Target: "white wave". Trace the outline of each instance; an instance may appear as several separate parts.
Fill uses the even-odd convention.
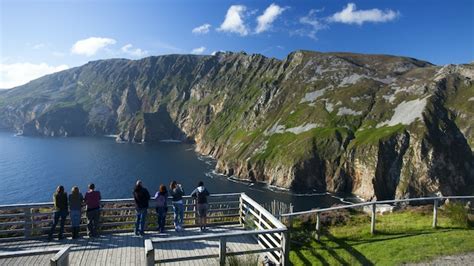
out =
[[[290,190],[286,188],[281,187],[269,184],[267,186],[269,190],[274,191],[279,191],[290,192]]]
[[[112,138],[116,138],[120,135],[116,134],[110,134],[108,135],[104,135],[104,137]]]
[[[252,180],[248,179],[242,179],[231,176],[232,177],[227,177],[227,180],[231,182],[243,184],[249,185],[247,184],[252,183]]]

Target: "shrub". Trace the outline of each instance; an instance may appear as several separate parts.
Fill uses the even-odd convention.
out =
[[[254,255],[247,255],[243,256],[231,256],[227,257],[227,265],[232,266],[253,266],[258,265],[259,260],[258,256]]]
[[[469,212],[467,208],[462,203],[458,202],[450,202],[445,204],[444,209],[445,214],[450,220],[453,225],[461,227],[466,228],[470,226],[469,217]]]

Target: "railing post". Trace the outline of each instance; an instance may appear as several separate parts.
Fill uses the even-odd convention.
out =
[[[27,207],[23,209],[24,215],[24,236],[25,238],[29,238],[31,235],[32,222],[31,213],[31,209]]]
[[[282,233],[282,244],[281,242],[282,248],[281,261],[281,265],[286,266],[286,265],[290,265],[289,259],[290,243],[290,236],[289,231],[287,231]]]
[[[50,265],[53,266],[69,266],[69,260],[70,246],[63,248],[50,259]]]
[[[321,227],[320,220],[320,214],[318,211],[316,214],[316,240],[319,241],[320,241],[320,232],[321,228],[319,227]]]
[[[154,249],[152,241],[150,239],[146,239],[144,243],[145,247],[145,253],[146,265],[149,266],[155,265]]]
[[[193,204],[193,208],[194,222],[196,226],[199,224],[197,212],[197,201],[194,199],[192,200]],[[184,221],[183,222],[184,224]]]
[[[219,240],[219,265],[221,266],[225,266],[226,258],[226,239],[225,237],[221,237]]]
[[[239,223],[242,227],[243,225],[243,203],[242,194],[239,198]]]
[[[293,225],[293,216],[289,215],[291,216],[288,216],[288,228],[289,230],[292,229]]]
[[[433,222],[432,227],[435,228],[437,227],[437,215],[438,203],[438,199],[436,199],[434,200],[433,213]]]
[[[372,204],[371,221],[371,230],[370,230],[372,235],[376,234],[375,233],[375,224],[376,208],[376,203],[374,203]]]

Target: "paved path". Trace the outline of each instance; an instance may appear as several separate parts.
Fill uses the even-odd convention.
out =
[[[474,265],[474,253],[469,253],[465,254],[453,255],[447,256],[443,256],[433,260],[429,262],[425,262],[416,264],[407,264],[410,265],[426,266],[431,265]]]
[[[158,238],[197,235],[203,234],[198,229],[188,229],[184,232],[177,233],[171,230],[164,234],[158,234],[152,231],[144,237],[146,238],[136,236],[131,233],[127,233],[103,235],[99,238],[91,238],[85,237],[77,240],[67,239],[60,241],[32,240],[26,240],[14,242],[0,242],[0,253],[13,251],[47,249],[54,248],[61,248],[67,245],[71,246],[71,252],[69,256],[70,265],[145,265],[144,239],[149,238]],[[217,240],[211,241],[195,241],[164,244],[155,244],[155,259],[161,259],[186,256],[204,255],[218,253],[219,244]],[[24,256],[0,260],[0,265],[49,265],[49,259],[54,255],[39,255],[37,256]],[[255,249],[259,249],[260,247],[254,238],[247,236],[241,236],[228,239],[228,250],[239,251]],[[223,232],[236,232],[245,230],[238,226],[222,226],[210,228],[205,234]],[[217,259],[207,259],[205,260],[196,260],[174,265],[205,265],[214,265],[218,264]]]

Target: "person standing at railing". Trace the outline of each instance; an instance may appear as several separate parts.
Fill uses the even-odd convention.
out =
[[[53,223],[51,227],[51,229],[48,235],[48,240],[52,240],[55,229],[60,218],[60,231],[58,235],[58,240],[60,240],[64,238],[63,233],[64,235],[64,226],[66,218],[68,214],[68,201],[67,194],[64,190],[64,187],[60,185],[60,186],[57,187],[56,191],[53,195],[54,209],[54,214]]]
[[[84,196],[84,200],[86,204],[86,214],[88,221],[87,227],[88,229],[88,237],[99,237],[98,231],[100,218],[100,205],[101,195],[99,191],[95,191],[95,186],[92,182],[88,187],[89,189]]]
[[[184,230],[183,229],[184,212],[184,208],[183,199],[184,191],[181,184],[179,184],[175,181],[170,182],[170,193],[172,197],[172,202],[174,214],[174,224],[176,232]]]
[[[204,182],[200,181],[197,188],[191,193],[191,197],[195,198],[196,200],[196,206],[197,214],[199,217],[198,223],[199,223],[201,232],[206,230],[207,222],[208,203],[207,198],[210,195],[208,191],[204,186]]]
[[[69,196],[69,203],[71,223],[72,237],[73,239],[77,239],[79,237],[81,218],[81,210],[82,206],[83,198],[82,194],[79,192],[79,188],[75,185],[72,189],[71,193]]]
[[[168,209],[167,201],[168,195],[167,190],[165,185],[161,184],[158,191],[155,193],[156,207],[158,231],[161,233],[163,233],[165,229],[166,220],[166,216]]]
[[[144,236],[146,221],[147,212],[149,205],[150,195],[147,189],[143,187],[142,180],[137,180],[133,193],[134,198],[136,207],[136,216],[135,231],[135,235],[139,235]]]

